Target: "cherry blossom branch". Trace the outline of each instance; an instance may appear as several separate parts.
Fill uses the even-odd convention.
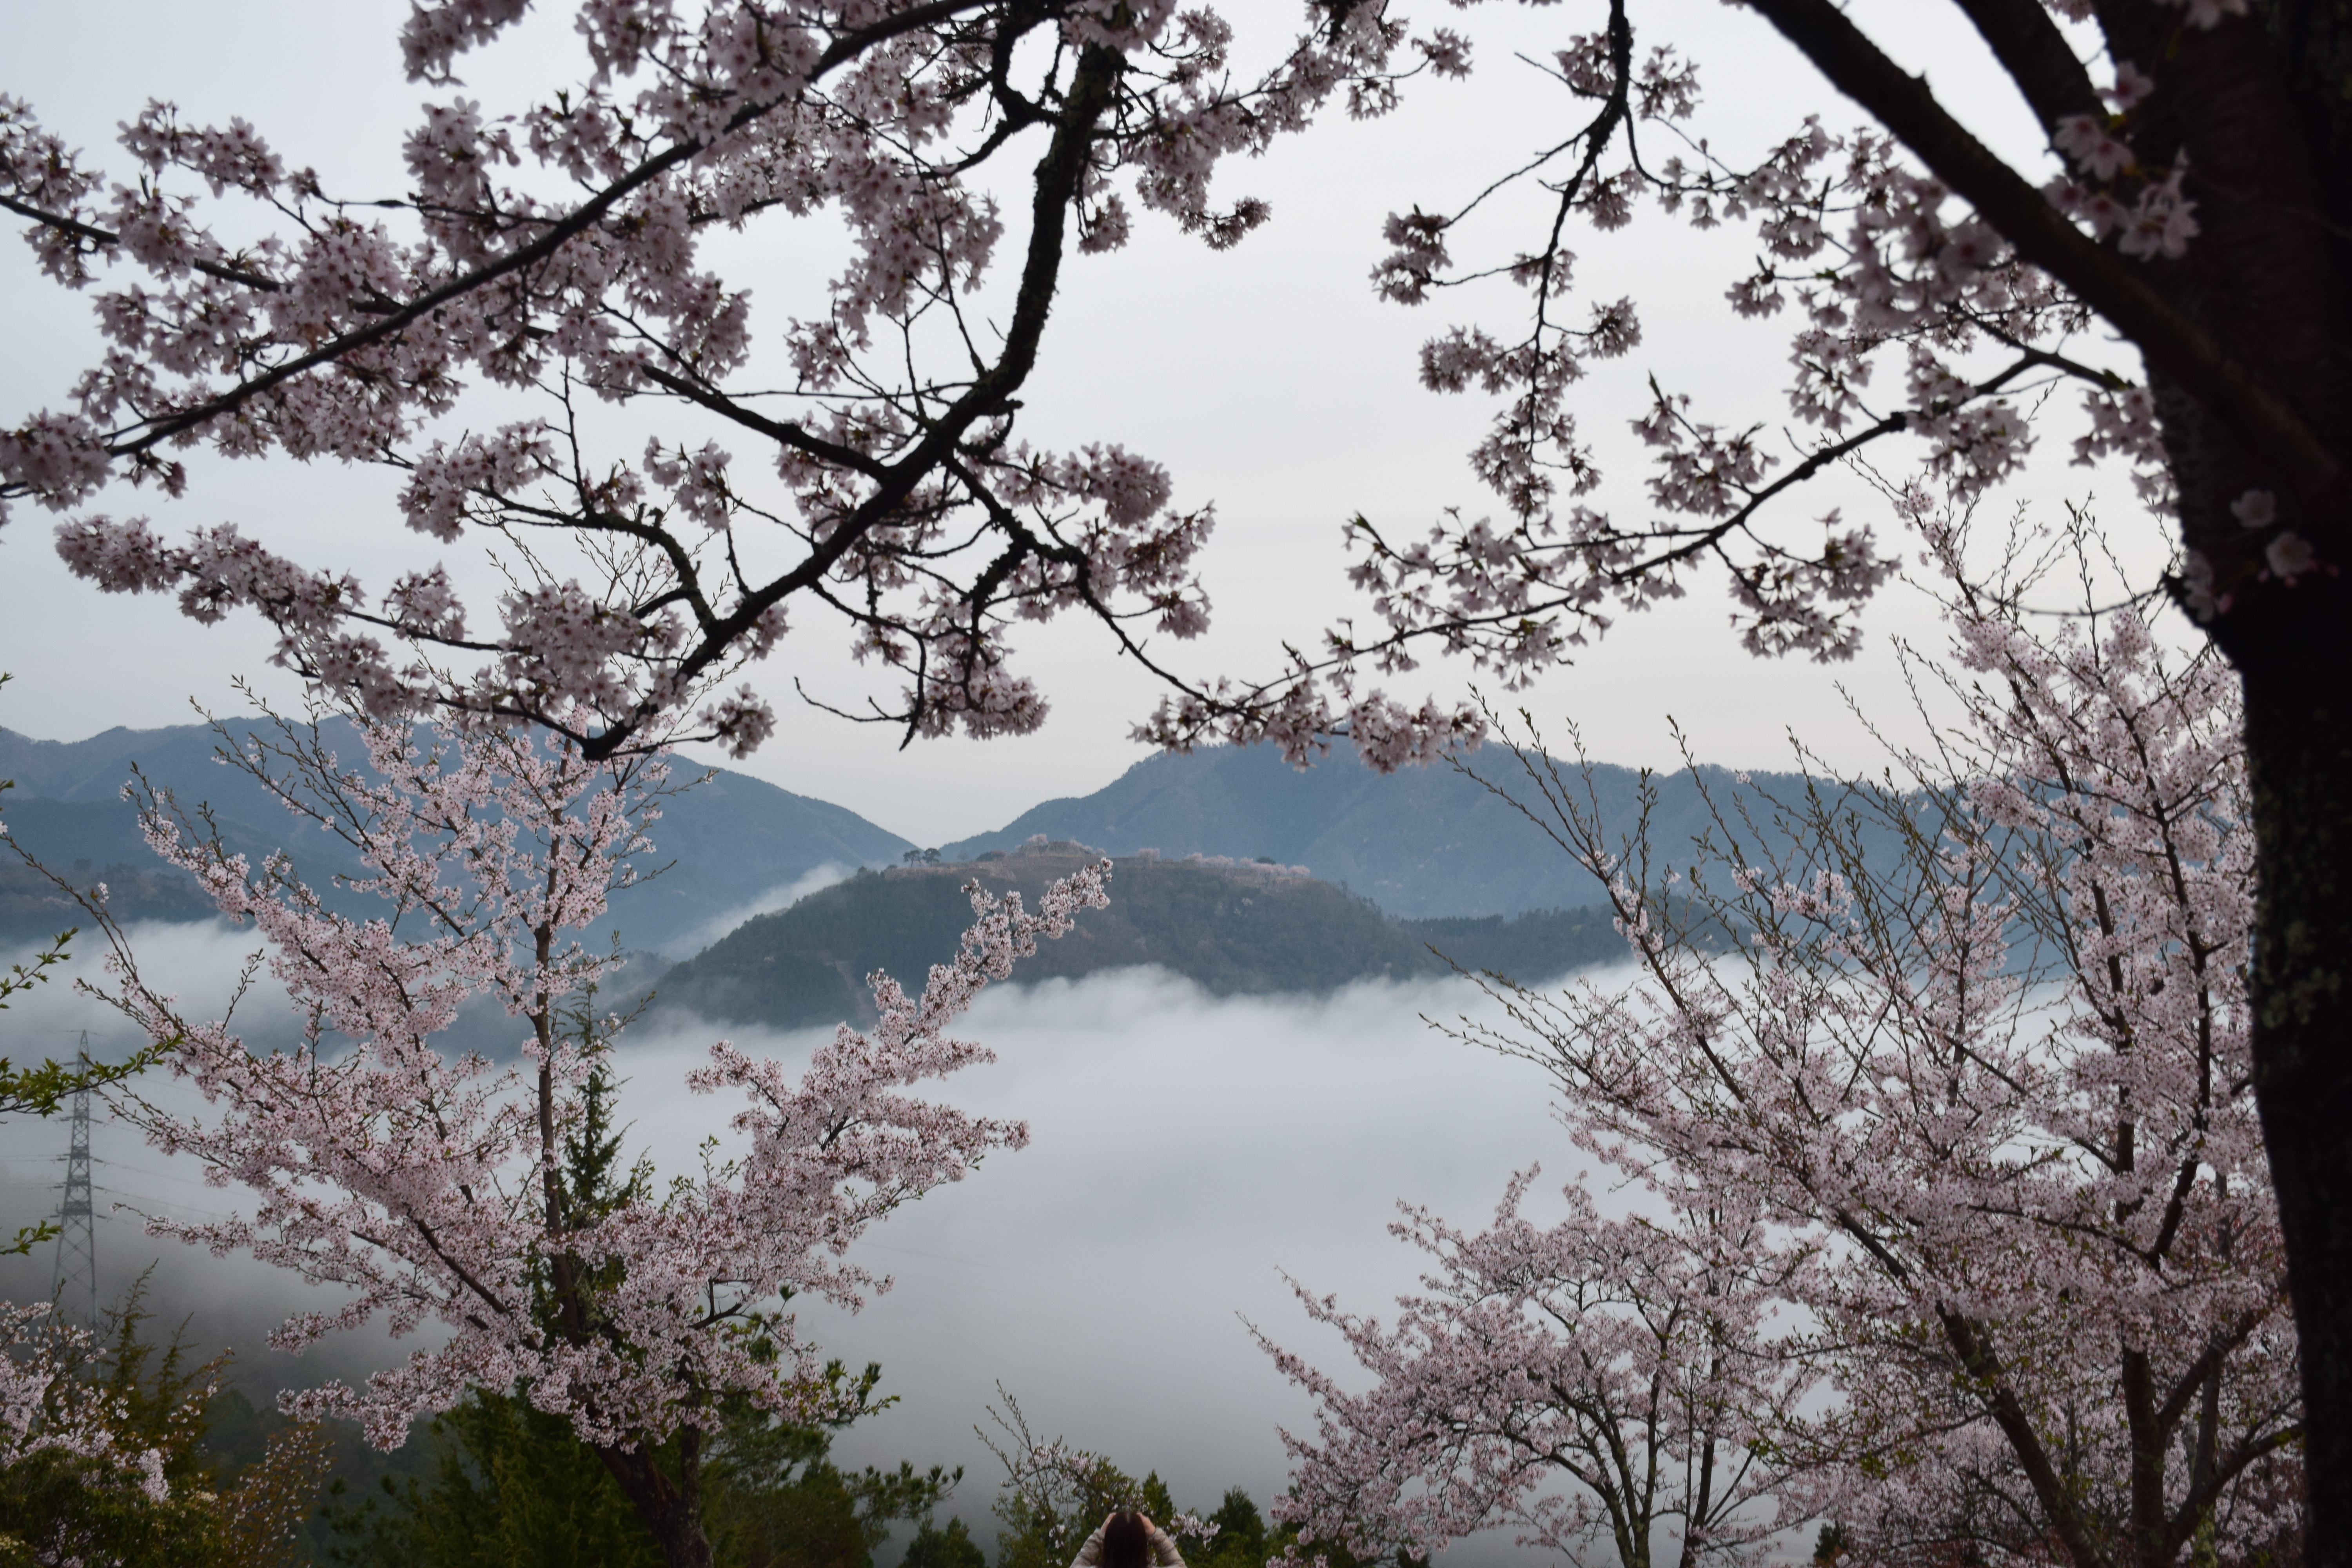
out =
[[[715,140],[687,137],[641,163],[541,230],[539,237],[481,267],[380,313],[367,325],[339,334],[319,347],[275,366],[199,405],[146,423],[136,437],[108,443],[110,458],[134,457],[238,409],[256,396],[312,370],[350,358],[355,352],[392,338],[450,303],[551,257],[569,241],[590,229],[634,193],[709,150]],[[794,95],[875,45],[983,5],[987,0],[932,0],[844,34],[818,60],[793,92],[745,104],[730,116],[721,135],[737,133],[791,101]],[[10,201],[10,209],[79,237],[97,239],[105,231]],[[282,284],[254,282],[245,276],[199,267],[212,275],[275,290]],[[99,243],[120,244],[119,237],[109,236]]]
[[[2046,6],[2034,0],[1954,0],[1989,46],[2048,133],[2054,136],[2062,123],[2074,115],[2105,116],[2105,110],[2099,92]]]
[[[2256,378],[2213,337],[2168,301],[2144,271],[2091,238],[1946,111],[1922,79],[1902,70],[1829,0],[1749,0],[1829,80],[1891,132],[2033,264],[2047,271],[2124,332],[2157,366],[2174,378],[2276,467],[2284,485],[2315,495],[2339,484],[2342,466],[2291,405]]]
[[[122,243],[120,234],[68,216],[43,210],[0,191],[0,207],[76,238],[110,250]],[[266,291],[278,292],[283,286],[275,279],[249,269],[198,257],[188,263],[194,269],[205,275]]]
[[[314,721],[247,744],[224,735],[224,758],[359,848],[365,871],[345,886],[388,900],[391,920],[362,921],[331,910],[280,858],[257,869],[154,795],[142,815],[152,843],[200,880],[231,919],[253,923],[307,1030],[298,1050],[256,1054],[223,1022],[193,1021],[143,979],[129,940],[110,924],[113,1003],[160,1041],[205,1103],[192,1111],[118,1089],[119,1107],[161,1145],[199,1158],[215,1184],[247,1189],[252,1213],[201,1225],[155,1220],[158,1230],[257,1257],[350,1293],[339,1310],[297,1317],[277,1337],[289,1350],[382,1314],[396,1336],[437,1319],[449,1337],[357,1389],[336,1384],[289,1398],[293,1408],[360,1416],[377,1443],[396,1444],[416,1414],[446,1408],[475,1386],[523,1387],[599,1451],[658,1531],[693,1506],[693,1433],[730,1393],[792,1419],[823,1416],[827,1385],[779,1301],[809,1292],[848,1304],[888,1285],[841,1256],[850,1242],[897,1206],[1025,1139],[1025,1128],[909,1098],[909,1087],[990,1058],[945,1032],[981,990],[1105,898],[1106,864],[1054,884],[1034,912],[971,887],[975,922],[917,997],[873,975],[877,1026],[863,1034],[843,1026],[798,1075],[720,1041],[688,1086],[743,1097],[731,1123],[745,1151],[656,1195],[648,1175],[593,1191],[577,1188],[564,1151],[610,1090],[601,1063],[625,1020],[595,1014],[593,986],[613,963],[573,941],[649,850],[663,770],[646,759],[591,763],[575,745],[479,727],[429,734],[362,722],[367,770],[339,764]],[[495,997],[523,1028],[520,1068],[439,1053],[432,1041],[468,996]],[[628,1457],[676,1437],[688,1472],[667,1491]],[[400,916],[418,910],[433,923],[421,941],[395,934]]]
[[[329,200],[309,171],[291,174],[247,124],[193,129],[154,104],[121,137],[144,173],[101,200],[98,178],[13,100],[0,102],[0,186],[39,218],[29,238],[60,283],[87,287],[92,257],[147,269],[154,282],[98,297],[106,353],[73,393],[77,406],[0,432],[0,495],[71,510],[118,476],[182,493],[188,475],[162,447],[205,440],[232,456],[331,454],[400,468],[405,521],[445,543],[486,528],[518,544],[497,630],[472,626],[446,571],[409,572],[375,597],[354,578],[295,563],[221,526],[168,544],[142,519],[75,515],[58,535],[68,565],[111,591],[173,591],[198,619],[253,607],[278,627],[278,659],[390,721],[434,710],[539,721],[604,757],[656,732],[757,746],[775,721],[750,688],[722,697],[726,676],[775,647],[793,595],[852,607],[853,650],[912,676],[893,713],[914,732],[1024,731],[1045,712],[1033,685],[1005,673],[1006,607],[1026,616],[1079,606],[1070,558],[1022,551],[1009,577],[971,481],[1086,554],[1091,604],[1194,635],[1205,601],[1187,575],[1208,515],[1168,515],[1165,474],[1112,447],[1056,458],[1012,441],[1018,391],[1035,364],[1065,251],[1115,248],[1127,233],[1112,175],[1214,245],[1231,244],[1264,216],[1263,204],[1207,206],[1213,164],[1299,127],[1336,91],[1373,113],[1390,101],[1402,29],[1370,13],[1316,26],[1268,74],[1236,90],[1223,81],[1230,31],[1210,13],[1099,15],[1087,4],[892,5],[857,22],[796,8],[750,16],[725,0],[699,24],[627,0],[582,14],[593,77],[503,121],[464,100],[430,104],[407,152],[420,243],[400,246],[362,205]],[[803,416],[777,419],[733,387],[750,353],[746,294],[695,266],[697,237],[719,223],[838,205],[857,239],[824,309],[784,334]],[[581,384],[609,399],[671,396],[772,446],[788,500],[772,505],[729,479],[730,454],[713,442],[609,462],[588,449],[572,393]],[[1002,228],[992,200],[956,181],[1033,126],[1045,129],[1006,330],[985,353],[961,301],[989,265]],[[547,395],[559,416],[426,443],[418,433],[457,405],[467,372]],[[171,182],[184,174],[282,213],[289,232],[229,257]],[[409,34],[412,69],[441,80],[449,54],[494,38],[512,17],[465,2],[420,9]],[[735,533],[761,526],[793,542],[784,571],[755,581]],[[1016,45],[1041,35],[1055,44],[1046,79],[1034,95],[1011,85]],[[532,162],[588,194],[545,200],[495,182]],[[972,363],[968,376],[936,373],[930,339],[946,318]],[[230,263],[279,287],[223,286]],[[897,334],[903,364],[877,353],[877,330]],[[478,669],[441,668],[448,654],[488,658]],[[669,721],[703,704],[691,732]],[[566,577],[569,556],[601,582]],[[1421,40],[1433,64],[1454,46]]]

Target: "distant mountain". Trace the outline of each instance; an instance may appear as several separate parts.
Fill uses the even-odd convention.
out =
[[[1304,772],[1288,767],[1271,745],[1150,757],[1094,795],[1044,802],[1000,830],[941,847],[942,857],[961,861],[1019,845],[1034,834],[1098,845],[1118,857],[1154,847],[1168,858],[1193,853],[1293,863],[1404,917],[1480,916],[1591,904],[1600,895],[1591,879],[1526,816],[1475,781],[1441,764],[1381,775],[1339,751]],[[1711,824],[1701,782],[1725,807],[1746,792],[1730,772],[1711,768],[1661,776],[1649,831],[1653,847],[1671,858],[1686,857],[1693,838]],[[1591,775],[1598,807],[1612,838],[1633,832],[1639,814],[1636,771],[1597,764]],[[1521,799],[1541,804],[1511,752],[1491,746],[1469,759],[1475,769]],[[1794,797],[1803,787],[1798,775],[1759,773],[1753,784]]]
[[[962,863],[1036,837],[1096,845],[1122,859],[1157,849],[1164,865],[1192,854],[1301,866],[1314,878],[1408,921],[1468,920],[1590,906],[1601,890],[1528,816],[1475,780],[1442,765],[1380,775],[1341,752],[1304,772],[1286,767],[1271,746],[1151,757],[1092,795],[1042,803],[1000,830],[943,847],[945,858]],[[187,805],[208,800],[229,846],[254,858],[284,845],[314,879],[357,868],[347,850],[315,831],[291,834],[292,818],[256,784],[214,761],[212,731],[194,724],[141,732],[118,729],[77,743],[37,741],[0,729],[0,775],[18,781],[5,807],[12,833],[52,867],[136,892],[143,918],[169,918],[180,905],[118,795],[133,764]],[[859,867],[894,867],[912,846],[846,809],[725,770],[667,803],[652,834],[659,858],[676,865],[617,900],[609,924],[630,948],[686,958],[718,942],[752,914],[783,908],[821,882]],[[1702,787],[1727,812],[1756,803],[1755,791],[1800,796],[1804,782],[1791,774],[1758,774],[1749,783],[1720,769],[1662,775],[1648,828],[1653,850],[1680,864],[1712,820]],[[1611,837],[1631,835],[1639,818],[1638,773],[1623,767],[1595,766],[1591,784]],[[26,897],[0,897],[0,942],[52,934],[57,910],[26,889]],[[1524,800],[1537,798],[1514,753],[1496,746],[1473,756],[1473,766]],[[1316,958],[1354,975],[1381,972],[1376,942]],[[910,909],[911,942],[928,945],[936,931]],[[1748,853],[1786,851],[1768,825]],[[937,918],[961,929],[961,903],[949,896]],[[1339,942],[1337,919],[1318,922],[1318,942]],[[346,727],[339,751],[356,758],[362,750]]]
[[[172,919],[187,901],[169,891],[175,875],[154,859],[120,793],[134,766],[188,807],[209,802],[226,842],[254,858],[284,846],[307,875],[318,879],[358,868],[349,851],[314,829],[297,832],[295,819],[248,776],[215,760],[215,735],[205,725],[142,731],[115,729],[79,742],[42,742],[0,729],[0,775],[17,784],[0,802],[12,836],[53,868],[81,883],[110,868],[135,868],[143,902],[128,917]],[[693,952],[826,868],[844,874],[862,864],[896,862],[911,845],[845,808],[788,792],[742,773],[719,769],[709,780],[667,801],[651,834],[664,873],[616,898],[609,923],[632,949]],[[57,912],[32,889],[0,889],[0,942],[53,934]],[[340,755],[355,763],[365,755],[354,731],[339,721],[327,736]]]
[[[1109,908],[1082,912],[1072,931],[1021,963],[1014,978],[1022,983],[1152,963],[1195,980],[1214,994],[1328,992],[1355,980],[1450,973],[1448,960],[1534,982],[1622,956],[1626,949],[1603,910],[1589,909],[1470,920],[1395,921],[1366,900],[1285,867],[1129,857],[1115,861]],[[872,1019],[866,976],[878,968],[917,990],[932,963],[950,960],[971,914],[960,885],[975,879],[994,894],[1018,889],[1032,907],[1046,884],[1098,857],[1100,852],[1068,842],[1026,845],[1012,855],[991,851],[977,864],[900,867],[860,875],[753,920],[656,982],[655,1011],[690,1011],[712,1021],[793,1028]]]
[[[107,908],[121,921],[161,921],[176,922],[208,919],[215,911],[194,880],[147,856],[144,865],[128,861],[99,865],[86,858],[57,868],[76,887],[104,886]],[[87,931],[92,922],[86,910],[64,890],[12,858],[0,862],[0,941],[13,944],[47,941],[71,928]]]

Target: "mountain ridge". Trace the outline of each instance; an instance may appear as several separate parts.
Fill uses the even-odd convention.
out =
[[[964,863],[1018,848],[1031,838],[1095,845],[1114,858],[1202,856],[1291,865],[1403,921],[1505,919],[1593,904],[1601,889],[1535,819],[1477,778],[1444,764],[1380,775],[1349,754],[1334,754],[1305,773],[1287,767],[1271,745],[1149,757],[1094,794],[1040,802],[1001,828],[941,847],[943,858]],[[689,959],[753,914],[773,912],[829,878],[922,856],[909,842],[838,805],[794,794],[734,770],[712,769],[706,782],[669,798],[651,835],[662,873],[621,895],[592,936],[601,943],[615,929],[629,947]],[[317,832],[296,835],[285,809],[246,776],[214,761],[215,731],[196,724],[146,731],[114,728],[78,742],[39,741],[0,728],[0,776],[17,780],[5,806],[16,837],[56,868],[153,866],[131,807],[117,797],[133,763],[183,802],[212,801],[229,847],[254,858],[291,844],[305,875],[321,880],[358,868],[349,852]],[[1649,842],[1672,861],[1715,822],[1714,811],[1803,787],[1800,776],[1703,768],[1650,777]],[[1521,769],[1556,766],[1567,785],[1591,794],[1610,837],[1628,836],[1642,820],[1643,774],[1608,763],[1578,770],[1492,746],[1470,757],[1468,764],[1532,801],[1537,780]],[[0,900],[0,939],[17,942],[52,933],[32,927],[58,914]],[[171,918],[182,900],[139,879],[151,918]],[[329,740],[344,756],[359,755],[358,738],[339,720]],[[1743,844],[1743,854],[1775,851],[1769,822],[1761,844]]]
[[[16,783],[0,801],[13,837],[61,875],[83,860],[94,867],[138,864],[173,877],[147,847],[132,806],[119,797],[134,763],[152,785],[170,791],[184,806],[210,803],[226,843],[255,860],[273,849],[288,847],[307,877],[323,880],[359,868],[348,848],[314,830],[296,832],[296,820],[255,781],[214,758],[219,736],[210,725],[190,724],[139,731],[118,727],[80,742],[40,741],[0,727],[0,776]],[[893,862],[913,845],[841,805],[793,793],[746,773],[688,764],[675,767],[673,777],[709,776],[666,799],[654,832],[654,863],[674,868],[619,895],[598,931],[617,930],[631,947],[657,951],[688,941],[829,866],[845,873],[859,864]],[[0,940],[21,942],[54,933],[37,927],[56,911],[0,902]],[[331,747],[346,762],[365,757],[354,728],[340,718],[321,727]],[[222,721],[232,734],[252,733],[267,721],[247,717]],[[159,919],[178,905],[164,896],[155,902]]]
[[[1033,836],[1098,845],[1117,858],[1156,848],[1165,857],[1190,852],[1301,865],[1317,878],[1370,897],[1387,912],[1409,919],[1505,915],[1590,904],[1601,895],[1591,877],[1527,814],[1481,781],[1444,763],[1380,775],[1350,754],[1333,753],[1305,772],[1290,768],[1271,744],[1147,757],[1100,791],[1039,803],[1001,829],[940,846],[942,859],[971,861],[985,851],[1011,849]],[[1758,791],[1800,791],[1801,775],[1703,767],[1649,776],[1657,797],[1649,820],[1651,843],[1672,857],[1713,826],[1713,806]],[[1593,764],[1588,772],[1593,798],[1611,837],[1631,832],[1640,814],[1641,771],[1613,764]],[[1537,787],[1517,752],[1493,746],[1472,755],[1468,764],[1533,803]],[[1569,784],[1581,790],[1585,776],[1570,763],[1553,763]]]
[[[1627,954],[1605,908],[1528,912],[1510,919],[1398,921],[1368,900],[1286,867],[1194,857],[1178,860],[1142,856],[1113,860],[1107,909],[1080,910],[1070,931],[1019,962],[1012,979],[1023,984],[1151,965],[1194,981],[1213,995],[1327,993],[1360,981],[1434,978],[1462,969],[1490,969],[1534,983]],[[649,1016],[687,1011],[712,1023],[796,1028],[874,1021],[867,975],[880,970],[916,992],[932,964],[949,962],[972,916],[963,888],[973,881],[998,897],[1015,892],[1033,907],[1049,882],[1101,858],[1100,850],[1068,841],[1033,843],[963,864],[917,864],[865,872],[746,923],[655,981]]]

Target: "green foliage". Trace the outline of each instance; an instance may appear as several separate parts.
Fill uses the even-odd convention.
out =
[[[1303,1563],[1311,1563],[1320,1557],[1328,1568],[1370,1568],[1335,1542],[1302,1542],[1296,1524],[1270,1525],[1247,1492],[1239,1487],[1227,1489],[1217,1510],[1201,1518],[1203,1524],[1215,1527],[1198,1535],[1180,1533],[1176,1541],[1189,1568],[1262,1568],[1283,1562],[1294,1550]],[[1426,1568],[1425,1560],[1399,1558],[1388,1568]]]
[[[1265,1520],[1245,1490],[1233,1487],[1226,1491],[1218,1509],[1203,1521],[1216,1529],[1206,1540],[1180,1539],[1179,1544],[1189,1568],[1263,1568],[1268,1554],[1268,1532]]]
[[[269,1439],[288,1424],[277,1412],[259,1407],[240,1389],[227,1388],[215,1394],[203,1409],[203,1447],[216,1467],[231,1471],[260,1459],[268,1449]]]
[[[338,1497],[324,1510],[331,1538],[325,1554],[330,1563],[359,1568],[657,1568],[662,1560],[651,1538],[593,1449],[578,1439],[566,1418],[538,1411],[515,1395],[485,1392],[429,1425],[433,1468],[424,1479],[383,1477],[380,1496],[349,1503]]]
[[[71,1396],[86,1409],[101,1410],[112,1454],[100,1458],[46,1448],[0,1469],[0,1568],[76,1561],[130,1568],[279,1568],[288,1562],[298,1522],[315,1497],[325,1465],[325,1444],[315,1427],[288,1426],[256,1446],[244,1464],[228,1463],[205,1441],[226,1355],[196,1363],[181,1330],[161,1347],[145,1336],[147,1276],[142,1274],[94,1341],[76,1341],[60,1330],[53,1342],[65,1376],[52,1393],[53,1410]],[[160,1500],[142,1489],[143,1472],[122,1455],[159,1454],[168,1491]]]
[[[840,1472],[828,1462],[829,1437],[823,1431],[738,1419],[720,1431],[706,1471],[704,1524],[717,1560],[734,1568],[768,1568],[780,1563],[804,1568],[869,1568],[872,1544],[854,1497]]]
[[[594,1450],[577,1437],[567,1419],[537,1411],[518,1395],[484,1393],[431,1425],[424,1436],[433,1458],[427,1476],[382,1479],[376,1497],[329,1503],[329,1563],[364,1568],[658,1568],[658,1548]],[[831,1462],[829,1432],[782,1424],[745,1406],[731,1408],[710,1439],[702,1468],[704,1528],[720,1568],[872,1568],[872,1553],[898,1521],[917,1521],[936,1539],[955,1534],[932,1529],[929,1517],[961,1475],[939,1468],[845,1471]],[[659,1457],[675,1474],[677,1456],[673,1443]],[[941,1568],[982,1568],[979,1564],[943,1560]]]
[[[929,1530],[934,1510],[951,1493],[962,1472],[936,1467],[919,1474],[905,1460],[894,1470],[844,1471],[831,1462],[829,1431],[777,1423],[744,1409],[732,1410],[715,1437],[705,1468],[704,1520],[718,1562],[726,1568],[871,1568],[873,1552],[902,1520]],[[879,1373],[870,1365],[861,1380],[859,1408],[873,1408],[864,1397]]]
[[[577,1042],[594,1060],[583,1092],[583,1121],[563,1140],[564,1164],[558,1174],[558,1201],[566,1234],[590,1231],[609,1215],[648,1197],[654,1180],[653,1167],[642,1157],[633,1164],[624,1164],[622,1129],[614,1125],[614,1100],[620,1087],[610,1069],[609,1041],[594,1011],[594,986],[559,1011],[563,1036]],[[624,1282],[620,1264],[611,1260],[591,1268],[575,1258],[566,1258],[574,1283],[571,1304],[579,1311],[606,1298]],[[542,1324],[556,1328],[562,1310],[552,1278],[543,1262],[534,1261],[532,1277],[536,1319]]]
[[[95,1458],[55,1448],[37,1451],[0,1470],[0,1564],[6,1568],[77,1559],[141,1568],[213,1563],[218,1558],[217,1519],[193,1494],[192,1483],[212,1479],[197,1444],[218,1363],[193,1365],[184,1339],[177,1333],[161,1353],[142,1336],[146,1278],[143,1274],[122,1305],[107,1312],[107,1331],[96,1342],[75,1346],[59,1335],[56,1342],[66,1376],[99,1396],[108,1409],[107,1432],[121,1453],[160,1450],[171,1493],[160,1502],[145,1494],[141,1471],[113,1457]],[[66,1390],[60,1385],[48,1401],[53,1414],[62,1409]]]
[[[213,1459],[201,1447],[205,1428],[205,1408],[218,1388],[228,1360],[226,1353],[196,1364],[185,1339],[184,1321],[160,1349],[142,1336],[142,1326],[153,1319],[145,1303],[152,1266],[134,1281],[121,1305],[106,1311],[107,1330],[90,1380],[121,1415],[115,1431],[118,1443],[130,1449],[159,1449],[165,1457],[164,1478],[175,1487],[212,1478]]]
[[[1148,1473],[1139,1489],[1137,1506],[1146,1516],[1163,1526],[1175,1516],[1177,1510],[1169,1490],[1155,1471]]]
[[[943,1529],[925,1521],[911,1540],[898,1568],[988,1568],[985,1554],[961,1519],[950,1518]]]

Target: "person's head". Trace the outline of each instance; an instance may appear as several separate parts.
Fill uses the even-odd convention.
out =
[[[1111,1515],[1105,1524],[1100,1568],[1150,1568],[1152,1560],[1149,1526],[1141,1514],[1130,1510],[1121,1510]]]

